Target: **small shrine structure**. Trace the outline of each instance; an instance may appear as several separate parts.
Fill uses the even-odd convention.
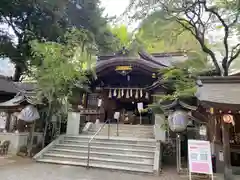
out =
[[[200,105],[206,111],[202,113],[207,117],[208,123],[208,138],[211,142],[212,146],[212,152],[216,157],[216,168],[217,172],[229,171],[225,173],[231,173],[232,168],[235,169],[240,166],[240,118],[240,78],[239,76],[217,77],[200,77],[198,84],[198,90],[196,94],[197,98],[199,99]]]
[[[29,105],[33,105],[41,109],[42,105],[37,99],[34,91],[36,87],[34,83],[23,83],[19,82],[17,83],[8,78],[1,77],[0,80],[1,85],[0,86],[0,115],[1,113],[0,120],[0,141],[9,141],[10,143],[9,149],[9,153],[13,154],[17,154],[23,146],[27,146],[28,141],[28,137],[31,125],[28,123],[18,119],[19,114],[23,108]],[[43,123],[40,119],[36,123],[35,131],[33,134],[33,140],[34,145],[41,143],[43,135],[42,130]]]

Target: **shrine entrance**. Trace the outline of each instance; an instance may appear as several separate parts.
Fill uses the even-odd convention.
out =
[[[129,97],[129,98],[124,97],[120,98],[114,97],[109,98],[108,96],[108,99],[104,99],[105,103],[104,108],[104,113],[105,113],[104,117],[104,121],[105,121],[110,118],[112,123],[128,124],[137,125],[137,124],[152,125],[153,123],[152,111],[148,108],[148,105],[152,103],[151,101],[143,98],[138,100]],[[109,95],[110,93],[114,93],[115,90],[109,89]],[[129,94],[131,93],[127,91],[132,91],[130,90],[125,90],[125,93]],[[143,110],[139,111],[139,103],[141,107],[142,105],[142,109]],[[122,90],[119,90],[120,93],[122,93]],[[138,93],[137,91],[134,93]]]

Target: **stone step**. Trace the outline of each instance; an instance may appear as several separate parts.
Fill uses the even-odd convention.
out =
[[[93,157],[105,158],[120,159],[125,160],[142,161],[151,161],[153,164],[154,156],[155,155],[142,155],[130,154],[126,152],[127,153],[114,153],[104,152],[90,151],[90,156]],[[77,156],[83,156],[87,157],[88,155],[88,151],[86,150],[81,150],[83,151],[78,150],[66,149],[59,149],[55,148],[51,150],[46,154],[50,153],[53,154],[61,154]]]
[[[122,131],[124,130],[118,130],[120,131],[110,129],[109,133],[110,132],[111,133],[115,133],[119,132],[119,134],[153,134],[153,131],[147,131],[149,130],[146,131],[142,130],[144,131],[140,130],[142,131],[132,130],[126,130]],[[107,134],[108,130],[109,129],[103,129],[99,132],[101,133],[102,132],[106,132]],[[90,129],[88,132],[97,132],[97,130]]]
[[[127,133],[121,133],[117,134],[115,131],[115,133],[111,132],[109,135],[109,136],[118,137],[116,136],[123,137],[130,137],[145,138],[152,138],[152,140],[154,136],[153,133],[149,134],[135,133],[129,133],[131,132]],[[103,136],[108,136],[108,132],[102,132],[98,133],[98,135]],[[82,134],[95,135],[96,132],[86,132],[88,133],[84,133]]]
[[[144,126],[128,125],[119,125],[118,128],[120,130],[153,130],[153,126]],[[99,129],[101,126],[103,130],[104,129],[109,129],[107,128],[113,129],[117,129],[117,125],[113,124],[115,125],[111,124],[110,126],[107,124],[105,124],[103,128],[102,125],[103,127],[103,124],[95,124],[91,126],[93,127],[91,128],[96,129],[94,128]]]
[[[153,155],[155,151],[153,150],[147,150],[132,148],[125,148],[113,147],[97,146],[91,145],[90,147],[91,151],[103,152],[116,153],[121,153],[126,154],[126,153],[130,154],[143,155],[147,156],[148,155]],[[83,151],[85,150],[86,152],[88,149],[88,145],[82,145],[64,144],[57,144],[52,148],[61,149],[69,149]]]
[[[90,161],[89,162],[90,166],[93,164],[99,164],[113,166],[117,166],[133,168],[138,168],[145,169],[149,170],[149,171],[153,169],[153,162],[149,161],[143,162],[127,160],[115,159],[108,158],[90,157]],[[85,156],[77,156],[61,154],[52,154],[48,153],[50,154],[45,154],[43,157],[43,159],[47,159],[63,161],[70,161],[80,163],[85,163],[86,166],[87,164],[87,159],[89,159]]]
[[[99,136],[99,135],[95,137],[92,142],[102,142],[126,144],[138,144],[151,146],[155,146],[156,144],[156,140],[151,138],[145,138],[127,137],[110,137],[108,140],[108,137],[104,136]],[[67,135],[69,136],[65,136],[63,142],[66,140],[84,141],[89,141],[92,136],[93,135],[85,135],[73,136]]]
[[[126,130],[119,129],[118,132],[121,133],[152,133],[155,131],[151,130],[141,130],[127,129],[128,130],[124,129]],[[106,129],[102,129],[100,132],[108,132],[108,128],[104,128]],[[117,129],[111,129],[110,127],[109,131],[112,132],[117,132]],[[89,131],[94,131],[95,132],[99,130],[97,129],[91,128],[93,129],[89,129]]]
[[[149,173],[153,173],[153,172],[152,168],[151,170],[136,168],[132,168],[128,167],[117,166],[101,164],[95,164],[91,163],[90,166],[91,167],[102,168],[115,170],[130,171],[134,172]],[[85,162],[75,162],[64,160],[65,161],[60,160],[46,159],[40,159],[36,161],[39,161],[37,162],[47,163],[62,164],[67,165],[80,166],[84,166],[85,168],[86,164]]]
[[[128,148],[133,149],[131,148],[138,149],[151,150],[155,150],[155,148],[156,146],[147,145],[143,144],[139,144],[119,142],[112,142],[104,141],[100,142],[93,140],[92,142],[91,140],[91,145],[96,146],[112,147],[121,148]],[[87,146],[89,141],[79,140],[64,140],[63,143],[64,144],[80,145],[84,145]]]

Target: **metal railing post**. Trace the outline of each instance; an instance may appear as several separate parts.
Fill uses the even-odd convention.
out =
[[[110,136],[110,120],[108,120],[108,140]]]
[[[108,138],[109,140],[110,132],[110,120],[107,120],[98,130],[90,139],[88,142],[88,151],[87,164],[87,168],[91,167],[90,166],[90,157],[91,143],[93,139],[94,141],[94,139],[100,132],[104,127],[106,124],[107,122],[108,124]]]
[[[88,143],[88,153],[87,164],[87,168],[89,168],[90,154],[90,143]]]
[[[117,136],[119,136],[119,120],[117,118]]]

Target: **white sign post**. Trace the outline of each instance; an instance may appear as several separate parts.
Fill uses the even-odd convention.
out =
[[[191,173],[193,173],[206,174],[211,175],[212,180],[213,180],[212,162],[211,155],[210,143],[209,141],[195,140],[188,140],[188,149],[189,173],[189,179],[191,180],[192,178]]]
[[[139,103],[137,103],[137,107],[140,115],[140,124],[142,124],[142,121],[141,112],[144,108],[143,107],[143,103],[141,102]]]

